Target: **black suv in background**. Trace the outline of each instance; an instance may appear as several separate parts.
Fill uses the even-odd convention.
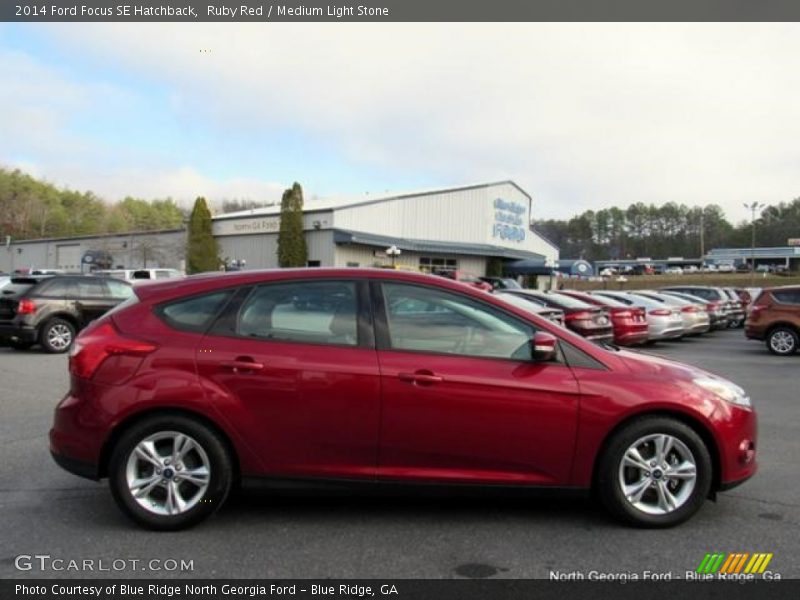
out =
[[[71,276],[58,276],[45,277],[25,276],[13,277],[10,283],[0,290],[0,339],[16,349],[26,349],[38,343],[48,352],[56,353],[65,352],[70,348],[77,332],[93,320],[133,295],[132,287],[128,283],[108,278],[77,275]]]

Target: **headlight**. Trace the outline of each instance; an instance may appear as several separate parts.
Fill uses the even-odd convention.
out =
[[[694,383],[713,393],[724,400],[733,404],[749,407],[752,405],[749,397],[743,389],[732,383],[724,380],[708,378],[698,378],[693,380]]]

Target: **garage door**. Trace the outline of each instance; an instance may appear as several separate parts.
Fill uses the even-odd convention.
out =
[[[80,244],[75,244],[73,245],[58,245],[56,248],[56,260],[57,268],[70,271],[80,271]]]

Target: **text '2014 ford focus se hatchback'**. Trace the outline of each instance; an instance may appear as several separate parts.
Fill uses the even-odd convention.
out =
[[[460,484],[523,487],[530,490],[595,491],[607,508],[623,521],[642,526],[670,526],[688,519],[707,499],[755,474],[756,416],[744,391],[733,383],[695,368],[648,355],[601,347],[517,305],[463,284],[428,275],[372,269],[304,269],[203,275],[136,288],[136,296],[92,324],[77,339],[70,356],[71,389],[57,407],[50,439],[54,459],[69,471],[94,479],[108,477],[115,501],[134,522],[156,529],[178,529],[198,522],[218,509],[236,482],[251,479],[375,484]]]

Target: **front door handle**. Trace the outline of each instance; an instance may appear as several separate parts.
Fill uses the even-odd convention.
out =
[[[222,361],[219,363],[222,368],[231,369],[234,373],[252,371],[259,371],[264,369],[264,364],[255,362],[252,358],[247,357],[240,357],[236,359],[228,361]]]
[[[429,385],[442,382],[444,377],[439,376],[428,370],[420,370],[412,373],[404,372],[398,373],[398,378],[402,381],[419,385]]]

